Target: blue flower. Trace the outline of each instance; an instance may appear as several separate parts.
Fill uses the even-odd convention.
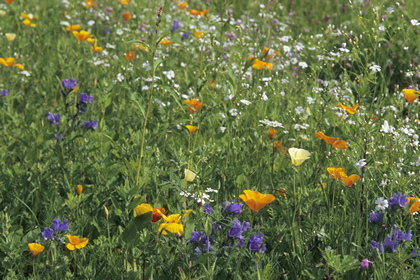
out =
[[[395,240],[392,240],[390,236],[386,236],[386,238],[384,242],[383,247],[386,249],[384,250],[389,249],[393,251],[391,252],[396,252],[399,246],[399,242]]]
[[[69,220],[65,219],[62,224],[60,219],[55,219],[52,221],[53,229],[49,228],[44,228],[44,231],[41,233],[42,235],[45,239],[54,239],[54,233],[65,231],[67,231],[69,230],[69,226],[67,225],[68,221]]]
[[[62,82],[62,86],[64,89],[63,88],[62,93],[63,95],[67,95],[77,86],[76,82],[76,80],[75,78],[71,78],[69,79],[63,79]]]
[[[62,139],[63,135],[61,134],[54,134],[54,135],[58,142],[59,141]]]
[[[0,96],[3,97],[8,96],[9,93],[8,90],[3,90],[2,89],[1,94]]]
[[[243,226],[239,220],[235,220],[232,225],[228,233],[229,238],[230,237],[241,238],[242,236],[242,232],[247,230],[249,228],[250,224],[251,223],[245,222],[244,221]]]
[[[242,212],[242,208],[243,204],[241,203],[235,203],[235,200],[233,200],[231,204],[227,203],[222,203],[222,208],[223,212],[229,212],[235,214],[240,214]]]
[[[47,239],[52,239],[53,237],[53,229],[49,228],[44,228],[44,231],[41,233],[44,238]]]
[[[396,194],[394,194],[392,198],[388,199],[388,204],[390,208],[392,208],[398,206],[403,207],[407,204],[408,200],[407,196],[400,193]]]
[[[86,128],[91,128],[95,130],[96,129],[98,125],[98,121],[96,120],[92,120],[92,119],[89,121],[87,121],[83,123],[83,126]]]
[[[205,203],[204,208],[204,213],[209,214],[213,213],[213,208],[207,203]]]
[[[376,224],[382,224],[384,215],[384,211],[383,213],[382,211],[377,214],[373,211],[372,211],[369,216],[368,221]]]
[[[197,242],[199,241],[201,236],[204,233],[202,232],[198,232],[193,230],[191,234],[190,241],[191,242]]]
[[[406,233],[405,234],[402,230],[398,230],[398,229],[397,225],[394,225],[392,231],[392,235],[393,239],[399,242],[400,241],[412,241],[412,230],[410,230]]]
[[[178,20],[174,20],[173,23],[171,30],[173,32],[175,32],[180,26],[179,22]]]
[[[50,122],[51,120],[51,124],[56,126],[60,124],[59,123],[61,119],[61,115],[58,113],[54,115],[52,112],[49,112],[47,117]]]
[[[93,97],[94,96],[89,96],[85,93],[81,93],[80,96],[80,102],[83,103],[92,103]]]
[[[371,250],[373,250],[378,249],[379,253],[382,253],[383,251],[383,245],[379,242],[377,242],[373,240],[371,241],[371,245],[369,246]]]

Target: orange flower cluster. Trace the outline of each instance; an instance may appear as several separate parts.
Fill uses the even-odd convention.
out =
[[[336,137],[331,137],[327,136],[322,132],[316,132],[314,135],[318,138],[323,140],[327,143],[338,149],[347,149],[348,147],[347,143],[343,140],[339,140],[337,141],[338,138]]]
[[[196,99],[192,99],[190,100],[185,100],[184,103],[188,105],[189,105],[187,109],[188,109],[191,114],[193,114],[199,111],[204,105],[204,104],[200,102],[201,101]]]
[[[356,174],[355,174],[348,176],[346,174],[346,170],[342,168],[337,168],[329,167],[331,168],[327,168],[327,170],[332,178],[336,180],[342,179],[341,180],[346,187],[350,187],[359,180],[360,180],[360,176]]]
[[[205,17],[209,12],[209,10],[205,9],[201,11],[199,11],[195,9],[192,9],[188,10],[189,14],[193,16],[198,16]]]

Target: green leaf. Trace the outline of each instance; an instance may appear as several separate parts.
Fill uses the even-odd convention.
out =
[[[134,240],[138,236],[138,232],[144,228],[148,226],[150,226],[151,222],[152,212],[149,212],[142,215],[136,217],[131,220],[124,231],[123,232],[121,236],[123,241],[126,243],[129,243]]]

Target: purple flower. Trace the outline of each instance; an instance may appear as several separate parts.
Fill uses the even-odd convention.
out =
[[[204,233],[202,232],[198,232],[193,230],[191,234],[190,241],[191,242],[197,242],[199,241],[201,236]]]
[[[368,221],[376,224],[382,224],[384,215],[384,211],[383,213],[382,211],[377,214],[373,211],[372,211],[369,216]]]
[[[406,195],[403,195],[400,193],[396,194],[394,194],[392,198],[388,199],[388,204],[390,208],[396,207],[397,206],[404,207],[408,201],[408,199]]]
[[[393,251],[391,252],[396,252],[399,246],[399,242],[394,240],[392,240],[390,236],[386,236],[386,238],[384,242],[383,247],[386,249],[384,250],[389,249]]]
[[[178,20],[174,20],[173,23],[171,30],[173,32],[175,32],[180,26],[179,22]]]
[[[44,238],[47,239],[52,239],[53,237],[53,229],[49,228],[44,228],[44,231],[41,233]]]
[[[405,234],[402,230],[398,230],[398,229],[397,225],[394,225],[392,231],[392,235],[393,239],[399,242],[400,241],[412,241],[412,230],[410,230],[406,233]]]
[[[68,221],[68,219],[65,219],[62,224],[60,219],[54,219],[52,222],[54,231],[65,231],[69,230],[69,226],[67,225]]]
[[[54,115],[52,112],[49,112],[47,117],[50,122],[51,120],[51,124],[53,125],[57,125],[55,126],[59,125],[59,123],[61,119],[61,115],[58,113]]]
[[[89,96],[85,93],[81,93],[80,96],[80,102],[83,103],[92,103],[93,97],[94,96]]]
[[[181,36],[182,39],[187,39],[191,36],[187,33],[183,32]]]
[[[222,203],[222,208],[223,212],[229,212],[234,214],[238,214],[242,212],[242,208],[243,204],[241,203],[235,203],[235,200],[233,200],[231,204],[227,203]]]
[[[238,247],[243,246],[245,242],[245,238],[243,236],[239,236],[241,237],[238,237],[238,244],[237,242],[236,247]]]
[[[359,266],[360,266],[360,269],[364,270],[368,268],[370,264],[374,264],[374,262],[370,261],[367,259],[363,259]]]
[[[209,214],[213,213],[213,208],[207,203],[205,203],[204,208],[204,213]]]
[[[383,245],[379,242],[377,242],[373,240],[371,241],[371,245],[369,246],[371,250],[373,250],[378,249],[380,254],[381,253],[383,252]]]
[[[420,254],[420,253],[417,249],[417,247],[415,247],[410,254],[410,255],[414,255],[412,257],[414,258],[419,256]]]
[[[63,79],[62,82],[62,86],[64,89],[62,90],[62,94],[66,96],[67,95],[77,86],[75,77],[70,79]]]
[[[83,123],[84,127],[87,128],[91,128],[95,130],[96,129],[98,125],[98,121],[96,120],[92,120],[92,119],[89,121],[87,121]]]
[[[1,97],[5,97],[8,96],[9,93],[8,90],[2,90],[1,93],[0,97],[1,95]]]
[[[54,134],[54,135],[58,142],[59,141],[62,139],[63,135],[61,134]]]
[[[260,251],[260,245],[261,245],[263,241],[263,237],[264,235],[261,231],[259,235],[252,235],[249,239],[249,249],[252,251]]]
[[[229,238],[230,237],[241,238],[242,236],[242,232],[247,230],[249,228],[250,224],[251,223],[245,222],[244,221],[243,226],[239,220],[235,220],[232,225],[228,233]]]
[[[200,254],[201,256],[201,250],[197,247],[193,250],[195,251],[195,255],[198,257]]]

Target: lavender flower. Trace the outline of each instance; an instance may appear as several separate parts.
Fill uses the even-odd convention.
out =
[[[59,141],[62,139],[63,135],[61,134],[54,134],[54,135],[58,142]]]
[[[395,240],[392,240],[390,236],[386,236],[383,246],[386,249],[384,250],[388,249],[392,251],[392,252],[396,252],[399,246],[399,242]]]
[[[372,211],[369,216],[368,221],[376,224],[382,224],[384,215],[384,211],[383,213],[382,211],[377,214],[373,211]]]
[[[76,82],[76,80],[75,78],[71,78],[69,79],[63,79],[62,82],[62,86],[64,89],[63,88],[62,93],[63,95],[67,95],[77,86]]]
[[[80,102],[83,103],[92,103],[93,97],[94,96],[89,96],[85,93],[81,93],[80,96]]]
[[[87,121],[83,123],[83,126],[86,128],[91,128],[95,130],[96,129],[98,125],[98,121],[96,120],[92,120],[92,119],[89,121]]]
[[[394,225],[392,231],[392,235],[393,239],[399,242],[400,241],[412,241],[412,230],[410,230],[406,233],[405,234],[402,230],[398,230],[398,229],[397,225]]]
[[[363,259],[359,266],[360,266],[360,269],[364,270],[368,268],[370,264],[374,264],[374,262],[370,261],[367,259]]]
[[[1,95],[1,97],[5,97],[8,96],[9,93],[8,90],[2,90],[1,93],[0,97]]]
[[[380,254],[383,252],[383,245],[379,242],[377,242],[373,240],[371,241],[371,245],[369,246],[371,250],[379,249],[378,250]]]
[[[68,219],[65,219],[62,224],[60,219],[55,219],[52,221],[53,229],[49,228],[44,228],[44,231],[41,233],[44,238],[47,239],[54,239],[54,233],[65,231],[67,231],[69,230],[69,226],[67,225],[68,221]]]
[[[199,241],[201,236],[204,233],[202,232],[198,232],[193,230],[191,234],[190,241],[191,242],[197,242]]]
[[[44,238],[47,239],[52,239],[53,237],[53,229],[49,228],[44,228],[44,231],[41,233]]]
[[[204,208],[204,213],[209,214],[213,213],[213,208],[207,203],[205,203]]]
[[[61,119],[61,115],[58,113],[54,115],[52,112],[49,112],[47,117],[50,122],[51,120],[51,124],[57,126],[58,126]]]
[[[243,222],[243,225],[239,220],[235,220],[232,225],[230,230],[229,231],[228,236],[231,237],[239,238],[239,240],[242,236],[242,232],[247,230],[250,226],[250,223],[248,222]]]
[[[400,193],[396,194],[394,194],[392,198],[388,199],[388,204],[390,208],[396,207],[397,206],[404,207],[408,201],[408,199],[406,195],[403,195]]]
[[[180,26],[179,22],[178,20],[174,20],[173,23],[171,30],[172,32],[176,32],[176,31]]]

